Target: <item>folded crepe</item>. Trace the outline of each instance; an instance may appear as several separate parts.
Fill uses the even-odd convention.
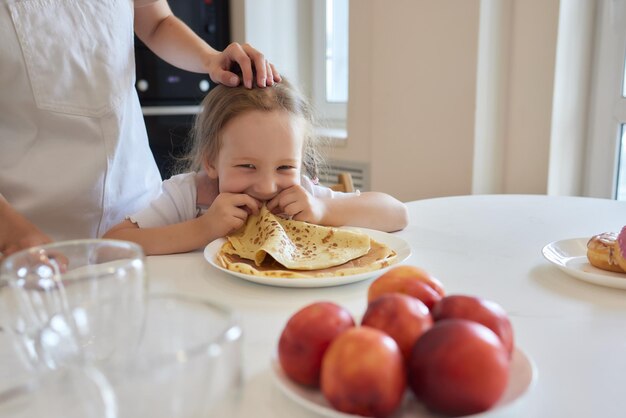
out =
[[[299,221],[283,219],[274,215],[264,206],[258,215],[249,217],[243,228],[228,237],[217,256],[217,262],[227,269],[257,276],[286,277],[316,277],[346,275],[382,268],[392,263],[396,256],[395,252],[385,245],[372,240],[367,234],[350,230],[321,226]]]

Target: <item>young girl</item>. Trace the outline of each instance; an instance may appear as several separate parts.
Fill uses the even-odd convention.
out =
[[[146,254],[165,254],[191,251],[205,246],[215,239],[226,236],[242,226],[250,214],[257,214],[264,203],[271,212],[297,220],[327,226],[339,226],[348,225],[388,231],[401,230],[408,222],[407,209],[403,203],[383,192],[341,193],[316,184],[318,159],[314,146],[312,115],[308,104],[285,79],[266,88],[225,87],[219,85],[209,92],[202,104],[203,109],[196,120],[193,132],[193,145],[188,157],[188,172],[174,176],[163,182],[160,195],[147,208],[130,216],[126,220],[110,229],[103,237],[132,241],[142,245]]]

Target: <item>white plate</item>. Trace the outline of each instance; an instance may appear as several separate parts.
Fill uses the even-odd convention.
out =
[[[587,258],[587,243],[590,238],[575,238],[556,241],[546,245],[542,251],[544,257],[566,273],[574,277],[593,284],[615,288],[626,289],[626,274],[603,270],[595,267],[590,264]]]
[[[323,416],[333,418],[350,418],[358,416],[340,412],[332,408],[326,400],[320,390],[306,387],[292,382],[284,373],[276,356],[271,360],[271,373],[276,384],[285,395],[302,406]],[[516,347],[512,358],[508,385],[500,400],[488,412],[490,413],[497,409],[503,408],[511,404],[522,396],[530,387],[538,376],[533,363],[527,355]],[[438,416],[431,413],[417,401],[410,391],[407,391],[402,404],[392,416],[394,418],[413,418]],[[480,413],[472,416],[480,416]]]
[[[256,276],[229,270],[216,263],[216,256],[226,239],[221,238],[212,242],[205,247],[204,256],[209,263],[216,268],[234,276],[256,283],[273,286],[288,287],[325,287],[341,285],[361,281],[383,273],[392,266],[376,270],[357,274],[342,276],[337,276],[314,278],[277,278]],[[362,228],[355,228],[351,227],[346,229],[356,230],[367,234],[373,239],[390,247],[398,254],[394,264],[398,264],[405,260],[410,256],[411,252],[410,246],[404,239],[385,232]]]

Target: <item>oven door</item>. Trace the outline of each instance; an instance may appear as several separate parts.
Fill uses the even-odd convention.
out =
[[[199,110],[199,106],[157,106],[142,108],[147,129],[150,146],[161,175],[164,180],[179,172],[181,167],[182,162],[181,157],[183,157],[187,149],[190,139],[190,132],[195,118]]]

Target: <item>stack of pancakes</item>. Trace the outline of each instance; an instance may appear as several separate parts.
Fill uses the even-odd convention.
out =
[[[256,276],[291,278],[345,276],[380,269],[392,264],[397,257],[396,253],[389,247],[370,238],[367,234],[352,230],[321,226],[304,222],[284,219],[274,215],[264,205],[259,214],[250,216],[244,226],[235,233],[229,236],[217,255],[217,263],[230,270]]]

